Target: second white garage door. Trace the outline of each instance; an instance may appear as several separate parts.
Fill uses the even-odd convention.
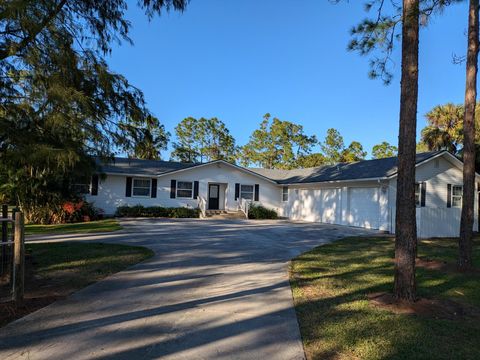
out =
[[[348,224],[352,226],[375,229],[379,229],[380,217],[379,194],[379,188],[373,187],[368,188],[349,188],[348,193]]]
[[[340,223],[340,189],[336,188],[329,189],[301,189],[299,192],[299,199],[301,203],[301,211],[291,217],[302,220],[335,224],[336,223]]]

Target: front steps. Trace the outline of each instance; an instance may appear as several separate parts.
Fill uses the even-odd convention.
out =
[[[205,215],[205,219],[246,219],[246,218],[245,214],[241,211],[236,211],[216,210],[206,210]]]

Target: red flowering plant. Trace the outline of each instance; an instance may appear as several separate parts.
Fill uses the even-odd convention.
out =
[[[73,222],[86,222],[96,220],[101,216],[101,212],[93,206],[94,205],[83,200],[74,202],[72,201],[68,201],[63,204],[62,207],[64,214],[64,221],[72,223]]]

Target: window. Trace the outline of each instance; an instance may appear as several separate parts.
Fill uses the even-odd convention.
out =
[[[452,188],[452,207],[460,207],[462,206],[463,186],[459,185],[453,185]]]
[[[133,183],[132,194],[133,196],[144,197],[148,197],[150,196],[151,184],[151,180],[149,179],[133,179]]]
[[[78,194],[90,194],[90,184],[88,183],[75,183],[77,184],[73,184],[72,188],[75,193]]]
[[[282,189],[282,201],[284,202],[288,202],[288,186],[284,186]]]
[[[178,198],[189,198],[189,199],[193,198],[193,182],[185,181],[178,181],[177,184],[177,193],[176,193]]]
[[[418,208],[421,204],[421,184],[419,183],[415,183],[415,204]]]
[[[240,197],[247,200],[253,200],[254,198],[254,186],[252,185],[241,185]]]

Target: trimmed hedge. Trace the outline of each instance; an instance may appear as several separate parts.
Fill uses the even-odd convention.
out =
[[[195,209],[183,207],[161,207],[159,206],[145,207],[141,205],[137,205],[133,206],[121,206],[117,208],[115,215],[117,217],[154,217],[177,218],[199,218],[200,213],[199,209]]]
[[[252,205],[249,209],[248,215],[249,219],[277,219],[278,215],[276,211],[274,210],[268,209],[260,205]]]

